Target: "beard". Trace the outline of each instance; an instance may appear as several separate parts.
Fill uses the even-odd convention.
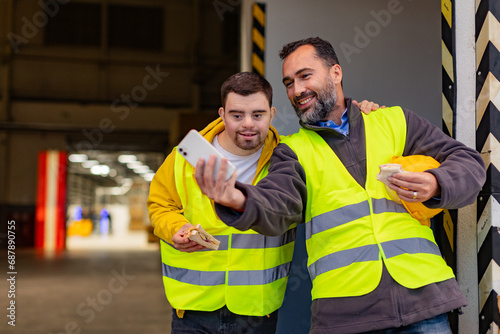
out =
[[[314,125],[325,118],[333,109],[337,101],[337,97],[332,80],[327,79],[326,86],[325,88],[318,91],[316,95],[316,101],[315,105],[308,110],[302,112],[296,103],[292,104],[295,110],[297,115],[302,122],[306,124]],[[303,98],[301,96],[299,99]]]
[[[257,133],[252,139],[245,139],[239,136],[239,133],[236,133],[232,139],[232,140],[237,147],[243,150],[248,151],[254,151],[262,146],[264,142],[265,138],[266,137],[263,138],[262,134],[258,132]]]

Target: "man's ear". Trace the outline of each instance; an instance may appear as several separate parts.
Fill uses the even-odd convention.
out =
[[[342,70],[339,64],[334,64],[330,69],[330,74],[333,80],[334,84],[341,84],[343,75],[342,74]]]
[[[223,118],[224,112],[224,108],[222,107],[220,107],[218,111],[219,116],[224,120],[224,116]]]
[[[275,107],[272,107],[270,111],[270,114],[271,118],[270,116],[271,124],[273,120],[277,113],[277,111]]]

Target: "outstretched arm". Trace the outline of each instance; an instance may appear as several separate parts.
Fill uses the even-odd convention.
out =
[[[216,202],[215,206],[216,212],[221,220],[226,224],[242,231],[252,229],[264,235],[279,235],[283,233],[294,223],[303,222],[303,212],[307,198],[307,192],[305,180],[305,173],[294,152],[286,144],[279,144],[275,149],[271,159],[268,175],[258,182],[256,186],[235,182],[234,174],[228,181],[224,180],[225,171],[223,162],[216,181],[213,180],[213,168],[214,162],[210,158],[206,165],[203,161],[199,161],[195,176],[201,190]]]

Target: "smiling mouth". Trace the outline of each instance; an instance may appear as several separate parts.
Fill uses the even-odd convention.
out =
[[[307,105],[314,99],[315,95],[310,95],[310,96],[304,99],[300,100],[296,100],[297,105],[301,107],[303,107]]]
[[[240,136],[244,137],[245,139],[249,139],[253,138],[258,134],[254,133],[250,134],[246,133],[240,133]]]
[[[314,98],[312,97],[309,98],[305,100],[297,102],[301,105],[305,105],[306,104]]]

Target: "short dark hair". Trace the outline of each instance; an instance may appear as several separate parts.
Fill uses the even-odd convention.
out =
[[[223,107],[225,108],[225,104],[229,93],[233,92],[239,95],[247,96],[253,94],[260,92],[264,93],[269,103],[270,108],[272,105],[272,97],[273,93],[272,88],[270,84],[265,78],[258,74],[253,72],[241,72],[235,74],[231,76],[222,84],[221,89],[221,102]]]
[[[279,54],[281,60],[283,60],[301,46],[308,45],[312,45],[315,49],[317,57],[323,61],[327,67],[331,67],[336,64],[339,64],[338,58],[335,52],[333,46],[329,42],[318,37],[312,37],[300,40],[286,44],[282,49]]]

